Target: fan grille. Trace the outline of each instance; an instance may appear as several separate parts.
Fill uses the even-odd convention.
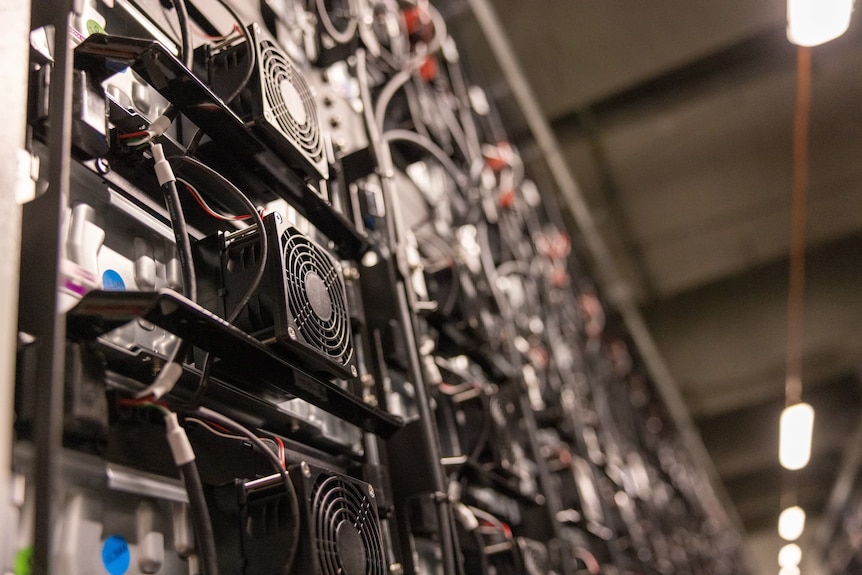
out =
[[[262,85],[267,113],[267,120],[295,145],[313,164],[318,165],[325,162],[323,144],[316,106],[310,88],[300,72],[275,43],[261,38],[258,45]]]
[[[355,483],[338,476],[321,475],[316,481],[312,494],[312,530],[315,540],[315,549],[322,575],[385,575],[387,570],[382,551],[382,542],[373,502],[366,491]]]
[[[547,575],[550,573],[549,564],[549,560],[546,548],[540,542],[522,539],[519,541],[524,565],[525,575]]]
[[[340,274],[332,259],[307,238],[288,230],[282,233],[283,257],[288,306],[296,329],[308,345],[312,346],[328,357],[336,360],[343,365],[349,358],[351,349],[349,320],[344,289]]]

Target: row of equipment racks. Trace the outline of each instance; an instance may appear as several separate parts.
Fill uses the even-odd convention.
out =
[[[31,5],[26,117],[25,185],[16,186],[22,207],[13,451],[3,572],[25,574],[379,575],[732,574],[745,572],[738,536],[686,447],[619,321],[589,276],[568,233],[549,212],[553,193],[532,183],[489,97],[469,79],[444,15],[428,0],[40,0]]]

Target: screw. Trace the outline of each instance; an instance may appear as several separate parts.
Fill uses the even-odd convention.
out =
[[[282,223],[282,217],[280,213],[278,212],[274,212],[274,216],[276,220],[278,223]]]
[[[289,326],[287,331],[288,335],[290,338],[296,340],[297,336],[296,332],[294,328],[295,327]]]
[[[375,498],[375,492],[373,486],[370,484],[368,484],[368,494],[370,498]]]
[[[109,173],[111,170],[110,166],[108,162],[105,158],[96,158],[95,162],[95,166],[98,172],[103,175]]]
[[[304,461],[303,460],[300,464],[301,471],[303,475],[307,478],[311,478],[311,470],[309,465]]]
[[[350,366],[350,371],[353,377],[356,377],[358,374],[356,367],[353,365]]]

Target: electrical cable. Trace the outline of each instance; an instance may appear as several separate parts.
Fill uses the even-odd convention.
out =
[[[802,401],[802,366],[804,354],[803,342],[804,326],[805,257],[807,204],[807,193],[809,174],[808,145],[811,101],[811,49],[806,47],[798,47],[797,52],[797,67],[796,98],[793,126],[791,216],[790,267],[788,286],[786,365],[786,377],[785,384],[786,406]]]
[[[218,575],[218,566],[216,546],[212,523],[202,484],[196,462],[195,454],[184,428],[178,422],[176,413],[164,408],[166,412],[164,418],[166,429],[166,436],[173,459],[179,470],[185,486],[189,501],[189,507],[194,527],[199,554],[205,575]]]
[[[478,466],[479,464],[479,457],[489,442],[491,437],[492,417],[490,410],[490,401],[484,394],[480,394],[480,399],[483,410],[483,417],[482,424],[479,435],[476,440],[473,447],[468,455],[468,461]]]
[[[238,441],[246,441],[245,436],[236,434],[229,433],[215,427],[216,424],[210,423],[201,419],[189,416],[184,418],[184,421],[195,423],[208,432],[216,436],[226,439]],[[283,441],[276,436],[275,439],[267,437],[259,437],[263,443],[269,447],[271,443],[271,450],[277,452],[283,466],[285,464],[284,447]]]
[[[245,26],[241,19],[234,9],[224,0],[217,0],[220,5],[227,11],[236,24],[236,28],[242,35],[246,42],[248,57],[248,65],[242,77],[237,85],[234,89],[222,98],[225,104],[229,104],[234,101],[246,87],[251,79],[256,67],[256,51],[255,46],[247,26]],[[201,140],[204,133],[200,127],[193,135],[186,149],[186,155],[194,155]],[[226,40],[232,33],[233,31],[224,37]]]
[[[177,18],[180,25],[181,47],[181,52],[179,58],[185,67],[191,70],[193,65],[194,55],[190,23],[185,0],[172,0],[177,13]],[[173,122],[179,113],[178,108],[173,104],[169,104],[160,117],[150,124],[146,131],[147,136],[135,145],[150,143],[163,134]]]
[[[457,185],[462,188],[467,185],[467,178],[463,171],[459,169],[443,150],[430,139],[408,130],[398,129],[393,129],[382,133],[383,140],[388,143],[401,142],[409,143],[424,150],[434,157],[446,170],[454,180]]]
[[[223,99],[226,104],[230,104],[245,88],[248,84],[253,74],[256,67],[256,48],[249,31],[235,10],[224,0],[216,0],[230,15],[238,25],[242,34],[246,41],[248,53],[248,65],[241,80],[235,88],[226,96]]]
[[[374,119],[380,133],[384,131],[384,117],[387,109],[397,91],[403,87],[410,79],[412,75],[412,70],[403,70],[392,77],[383,88],[378,96],[377,102],[374,107]]]
[[[218,575],[218,566],[215,539],[211,520],[198,469],[194,461],[179,466],[180,474],[185,486],[189,501],[189,508],[199,549],[199,554],[202,564],[204,575]]]
[[[180,56],[185,66],[191,71],[194,59],[194,51],[189,17],[186,5],[184,0],[172,0],[177,13],[177,17],[180,27],[180,31],[182,46],[182,52]]]
[[[154,161],[154,170],[163,192],[176,242],[178,258],[182,269],[184,293],[193,303],[197,298],[197,286],[191,245],[187,226],[176,185],[176,178],[166,158],[161,144],[150,143]],[[174,348],[169,360],[161,369],[153,382],[138,394],[138,398],[151,396],[157,399],[173,389],[183,372],[182,364],[191,347],[185,340],[179,340]]]
[[[337,29],[331,19],[324,0],[316,0],[315,2],[318,14],[318,20],[332,40],[339,44],[346,44],[352,39],[356,31],[358,24],[358,20],[356,16],[357,11],[353,0],[345,0],[349,6],[348,10],[350,17],[346,29],[342,31]]]
[[[246,437],[259,451],[265,455],[282,479],[288,499],[290,510],[290,531],[289,535],[290,545],[285,570],[292,565],[297,551],[300,534],[300,528],[299,503],[296,491],[283,463],[275,453],[267,447],[257,435],[236,421],[220,413],[205,407],[198,407],[186,413],[211,421],[232,430]]]
[[[203,198],[197,188],[183,178],[176,178],[179,182],[183,183],[189,193],[202,209],[209,215],[214,218],[224,221],[239,221],[253,218],[252,214],[228,215],[222,214],[211,208],[207,202]]]
[[[202,162],[189,155],[172,157],[171,159],[178,167],[184,164],[188,164],[215,177],[224,184],[226,190],[245,205],[259,230],[258,237],[260,242],[261,260],[257,271],[250,285],[231,313],[226,319],[229,323],[233,323],[244,309],[258,288],[265,272],[268,249],[268,239],[261,215],[249,198],[231,182],[222,175]],[[211,354],[207,353],[204,359],[198,386],[189,403],[193,405],[199,403],[206,391],[213,361]]]
[[[192,249],[188,230],[175,179],[162,184],[162,188],[177,246],[177,254],[182,272],[185,295],[193,302],[197,300],[197,285],[193,261]]]

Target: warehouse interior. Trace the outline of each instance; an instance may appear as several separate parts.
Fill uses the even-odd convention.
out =
[[[776,531],[780,511],[786,506],[782,496],[793,485],[795,501],[807,514],[805,530],[798,542],[803,552],[799,571],[806,575],[840,573],[829,555],[839,535],[852,541],[862,478],[862,298],[857,287],[862,284],[862,19],[855,13],[846,34],[812,50],[802,381],[802,398],[816,413],[810,463],[800,471],[788,472],[778,463],[779,418],[786,404],[788,273],[791,240],[791,190],[793,185],[793,129],[799,48],[787,40],[787,3],[781,0],[753,3],[740,0],[567,0],[566,2],[519,2],[515,0],[440,0],[431,2],[455,44],[467,82],[482,89],[500,119],[508,141],[523,162],[526,175],[540,189],[551,220],[567,228],[573,247],[570,265],[593,279],[609,316],[609,324],[627,343],[662,402],[670,424],[679,433],[695,464],[712,485],[720,511],[716,523],[739,533],[744,566],[738,574],[765,575],[778,572],[777,552],[786,544]],[[280,434],[294,442],[297,455],[324,462],[364,489],[395,493],[389,517],[381,505],[382,547],[389,563],[385,572],[458,574],[447,562],[446,529],[467,522],[455,506],[448,528],[437,488],[433,506],[440,515],[434,519],[401,516],[401,493],[410,491],[399,472],[387,470],[386,458],[409,452],[418,437],[401,431],[379,431],[385,425],[398,426],[397,416],[409,422],[414,398],[418,406],[418,422],[429,417],[421,411],[423,403],[433,410],[438,389],[429,384],[432,400],[416,399],[409,392],[404,413],[384,413],[386,400],[359,398],[365,418],[322,407],[326,414],[302,419],[296,412],[289,415],[310,428],[321,426],[324,441],[313,434],[295,437],[268,423],[269,414],[230,412],[249,427]],[[244,41],[239,27],[224,24],[232,18],[217,5],[222,0],[94,0],[83,3],[108,16],[109,23],[133,13],[152,18],[156,42],[172,39],[176,44],[153,59],[181,55],[181,42],[173,25],[177,3],[194,8],[188,13],[197,26],[203,21],[225,36],[198,35],[197,43],[216,53]],[[283,42],[290,37],[290,26],[303,28],[285,15],[296,5],[309,14],[322,12],[325,5],[333,14],[350,6],[351,17],[371,5],[378,16],[391,8],[409,23],[408,14],[427,5],[425,0],[266,0],[247,4],[229,1],[245,24],[268,18],[276,25],[262,25]],[[421,341],[431,303],[416,295],[409,284],[418,281],[393,263],[391,278],[404,273],[400,285],[407,294],[397,305],[403,330],[414,321],[420,343],[400,334],[420,354],[407,360],[369,358],[366,364],[351,358],[350,365],[330,368],[334,389],[341,379],[350,380],[349,367],[372,380],[391,368],[396,383],[403,367],[405,390],[421,378]],[[340,203],[350,206],[352,200],[325,198],[345,214],[321,217],[316,198],[307,205],[298,200],[302,231],[315,228],[332,241],[317,240],[341,260],[346,271],[366,265],[360,249],[344,248],[337,234],[372,217],[395,227],[383,210],[377,214],[363,203],[352,215]],[[180,113],[206,133],[191,145],[187,126],[177,134],[170,127],[166,137],[175,138],[177,150],[196,148],[201,143],[202,159],[219,170],[220,152],[212,152],[222,135],[214,127],[211,135],[204,117],[194,115],[199,102],[174,93]],[[32,116],[34,86],[34,36],[30,36],[30,54],[11,39],[2,53],[31,63],[23,68],[10,66],[3,79],[22,82],[27,89],[17,96],[12,92],[0,96],[7,111],[25,105]],[[15,352],[5,345],[3,375],[19,382],[8,390],[18,408],[28,342],[14,321],[4,322],[4,337],[14,341]],[[653,566],[614,567],[612,559],[597,572],[588,561],[544,570],[529,566],[499,573],[675,573]],[[355,98],[350,107],[338,108],[339,117],[328,116],[333,134],[347,133],[350,141],[363,122],[373,124],[361,112],[371,98],[356,105],[361,89],[343,99]],[[385,333],[382,342],[366,334],[376,323],[391,325],[395,319],[378,320],[369,310],[375,288],[362,285],[365,313],[360,319],[350,316],[356,339],[368,337],[371,351],[391,345]],[[33,121],[9,131],[26,141],[32,156],[55,154],[50,138],[43,137]],[[297,43],[300,56],[288,49],[289,54],[322,92],[330,81],[322,70],[333,63],[321,59],[302,62],[302,42]],[[355,169],[356,156],[368,161],[364,155],[344,153],[343,143],[330,150],[330,175],[334,179]],[[361,191],[365,177],[387,178],[385,155],[376,150],[374,128],[361,136],[378,165],[356,179]],[[74,175],[78,165],[106,180],[111,189],[121,186],[99,167],[101,159],[88,158],[79,148],[71,154]],[[110,150],[104,156],[114,166],[128,160],[126,147],[115,157],[118,139],[116,117],[104,111]],[[348,575],[384,573],[371,567],[370,551],[344,559],[343,572]],[[21,150],[14,143],[0,166],[5,181],[21,184],[21,159],[11,158]],[[356,38],[343,42],[352,52],[333,50],[335,62],[350,59],[349,73],[357,75],[356,50],[369,41],[356,32]],[[374,96],[387,93],[389,79],[399,77],[382,64],[378,73],[370,56]],[[23,243],[23,261],[28,261],[27,215],[24,217],[23,242],[16,231],[20,224],[12,213],[9,225],[3,226],[12,245]],[[12,536],[0,530],[0,560],[21,557]],[[40,21],[19,7],[3,7],[10,22],[17,22],[30,34],[30,19]],[[0,448],[0,459],[13,461],[13,485],[19,471],[23,478],[27,465],[17,452],[7,457],[5,445]],[[0,268],[4,282],[18,286],[17,258]],[[151,208],[152,200],[140,200],[169,231],[171,222],[164,207]],[[120,172],[132,191],[127,196],[136,199],[140,172]],[[342,418],[362,429],[350,450],[339,442],[353,441],[355,427],[338,435]],[[526,521],[518,537],[541,540],[542,530]],[[327,186],[315,189],[317,173],[309,177],[305,166],[306,193],[310,190],[323,197]],[[434,43],[411,28],[408,48]],[[9,298],[0,302],[11,318],[26,311]],[[383,471],[368,471],[369,459],[380,448]],[[19,424],[0,427],[14,428],[19,441],[28,431],[21,431],[21,413],[7,414]],[[425,436],[422,444],[433,461],[440,447]],[[369,225],[343,240],[345,245],[367,231],[370,237],[379,231]],[[22,302],[36,302],[26,280],[21,283]],[[155,77],[145,77],[154,90],[174,104]],[[389,237],[380,252],[385,261],[388,246],[394,253],[403,248]],[[394,114],[411,107],[392,94]],[[243,559],[243,573],[264,573],[256,570],[252,559]],[[445,456],[429,466],[451,472]],[[191,237],[198,242],[206,235],[193,222]],[[294,396],[315,404],[321,392]],[[543,501],[547,490],[540,477],[536,501]],[[80,72],[84,50],[78,50],[72,65]],[[42,159],[46,179],[60,177]],[[138,385],[121,380],[120,395]],[[83,176],[72,176],[73,199]],[[300,462],[282,454],[282,468]],[[318,315],[329,315],[328,303],[314,309]],[[172,560],[162,570],[140,572],[174,573]],[[98,66],[99,73],[115,73],[111,64]],[[298,369],[310,370],[307,358],[299,360]],[[565,164],[564,174],[553,164],[556,157]],[[34,13],[52,3],[34,2]],[[96,60],[115,56],[94,50]],[[711,493],[703,498],[710,518]],[[316,94],[319,106],[331,96]],[[333,196],[339,194],[338,184],[329,184]],[[560,155],[549,159],[548,144]],[[371,281],[347,276],[348,283]],[[470,507],[483,526],[484,515]],[[253,401],[269,401],[265,392]],[[483,365],[489,382],[493,370]],[[10,480],[0,473],[0,487]],[[116,408],[106,409],[114,422]],[[37,549],[39,508],[36,502]],[[110,381],[108,395],[118,392]],[[435,329],[440,318],[427,320]],[[214,406],[227,401],[216,395]],[[117,505],[119,516],[129,505]],[[440,159],[432,154],[429,165]],[[433,21],[438,32],[442,22]]]
[[[639,305],[753,546],[752,551],[763,574],[776,570],[775,555],[782,543],[775,530],[780,510],[781,472],[777,454],[779,414],[784,407],[793,115],[797,48],[786,39],[786,2],[582,1],[541,4],[496,0],[494,7],[533,91],[563,151],[599,229],[621,271],[618,286]],[[862,314],[858,257],[862,243],[862,200],[859,157],[862,152],[862,81],[854,72],[862,62],[862,23],[856,14],[846,35],[812,50],[812,95],[805,310],[804,395],[817,411],[811,462],[801,477],[800,501],[812,523],[825,516],[843,463],[854,458],[861,398],[859,327]],[[451,8],[465,38],[476,38],[469,52],[509,118],[521,118],[513,95],[469,11]],[[524,139],[525,156],[538,172],[548,171],[527,127],[514,131]],[[802,572],[818,573],[817,561]],[[838,510],[849,504],[846,500],[831,503]]]

